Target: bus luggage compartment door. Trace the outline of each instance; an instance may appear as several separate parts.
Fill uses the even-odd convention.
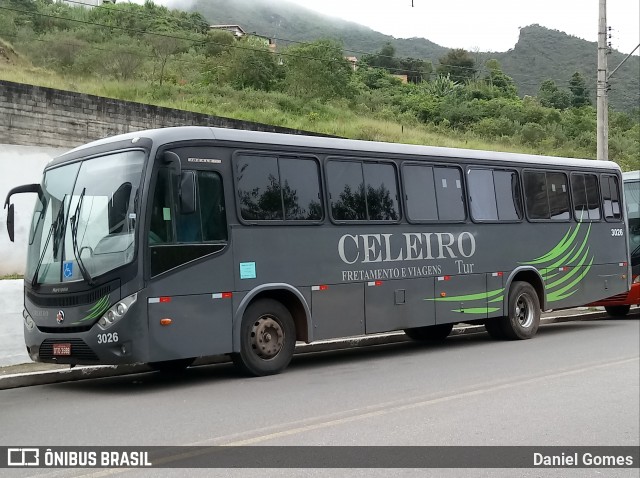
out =
[[[348,284],[312,286],[312,299],[313,335],[314,340],[361,335],[365,334],[364,315],[364,283],[352,283]]]
[[[368,282],[365,291],[366,334],[424,326],[435,325],[435,306],[432,300],[434,288],[434,278],[387,281],[376,281]]]
[[[468,274],[464,275],[441,276],[436,278],[434,300],[436,304],[436,324],[456,322],[487,318],[486,274]]]
[[[201,294],[156,298],[150,299],[148,304],[150,361],[161,361],[221,354],[230,352],[232,345],[232,300],[220,294]]]

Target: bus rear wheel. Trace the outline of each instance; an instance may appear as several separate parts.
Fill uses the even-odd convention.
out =
[[[535,335],[539,327],[540,321],[540,307],[538,295],[533,287],[527,282],[518,281],[513,283],[509,291],[508,310],[508,316],[501,319],[502,329],[507,339],[530,339]]]
[[[619,306],[605,306],[605,309],[608,314],[609,315],[615,317],[622,317],[627,315],[630,310],[630,305],[623,305]]]
[[[437,324],[437,325],[421,327],[405,329],[404,332],[410,339],[417,341],[435,342],[444,340],[451,332],[453,328],[453,323],[449,324]]]
[[[280,373],[285,369],[291,360],[295,349],[296,335],[295,326],[290,312],[284,305],[274,299],[261,299],[249,305],[243,316],[241,325],[240,352],[232,354],[232,359],[235,365],[244,373],[251,376],[262,376]]]

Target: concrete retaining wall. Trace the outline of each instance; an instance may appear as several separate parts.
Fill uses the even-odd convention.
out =
[[[17,145],[42,146],[61,148],[72,148],[91,141],[113,135],[154,128],[191,125],[220,127],[295,134],[315,134],[297,130],[215,116],[84,94],[0,80],[0,143]]]

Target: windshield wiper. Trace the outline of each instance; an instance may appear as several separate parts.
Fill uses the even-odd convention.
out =
[[[86,190],[84,187],[79,198],[74,215],[70,218],[71,226],[72,240],[73,252],[82,275],[84,279],[90,286],[94,285],[93,280],[84,263],[81,257],[81,251],[78,250],[77,232],[79,221],[79,215],[81,211],[82,205]]]
[[[51,225],[43,248],[37,264],[35,270],[31,283],[32,287],[36,287],[39,285],[38,278],[39,271],[45,257],[48,245],[55,232],[56,238],[54,241],[54,248],[53,255],[56,256],[56,251],[59,241],[57,237],[62,227],[64,216],[66,193],[62,199],[59,211]]]

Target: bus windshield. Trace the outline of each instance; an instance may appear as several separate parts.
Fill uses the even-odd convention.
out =
[[[84,280],[98,276],[132,261],[134,256],[138,194],[146,152],[135,150],[116,153],[77,162],[46,171],[42,185],[42,194],[36,202],[30,230],[26,278],[34,284],[48,284]]]

